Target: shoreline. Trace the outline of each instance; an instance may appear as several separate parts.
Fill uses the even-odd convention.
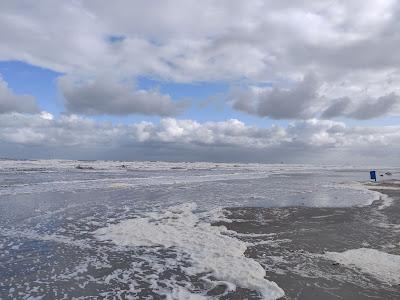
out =
[[[380,262],[380,267],[374,260],[379,255],[386,259],[400,259],[400,185],[388,180],[366,188],[384,194],[369,206],[337,208],[293,207],[267,208],[245,207],[225,208],[226,217],[230,221],[222,221],[213,224],[225,226],[233,235],[249,244],[244,256],[254,259],[264,267],[267,279],[276,283],[285,291],[285,299],[363,299],[370,297],[377,299],[400,299],[400,276],[392,275],[393,278],[384,278],[388,270],[382,269],[391,267],[390,261],[385,265]],[[239,298],[247,296],[241,290],[234,294]],[[369,249],[377,250],[369,258],[365,255],[373,251]],[[347,261],[341,258],[348,255],[351,260]],[[369,270],[376,268],[375,273]]]
[[[81,206],[81,197],[99,195],[91,192],[78,194],[77,198],[67,198],[74,194],[66,194],[67,204],[72,199],[80,203],[75,206],[52,206],[55,210],[41,222],[36,214],[27,219],[38,227],[33,231],[25,224],[14,231],[0,230],[5,242],[0,247],[5,250],[0,262],[5,266],[5,279],[0,285],[0,298],[39,297],[55,298],[61,293],[72,297],[121,294],[138,298],[180,295],[204,296],[219,299],[260,299],[260,294],[269,299],[282,295],[282,289],[286,294],[285,299],[363,299],[370,297],[381,299],[399,299],[400,272],[392,262],[397,262],[400,255],[399,225],[400,203],[400,190],[388,183],[381,183],[371,187],[378,190],[369,199],[379,199],[370,205],[341,207],[240,207],[211,210],[197,210],[197,204],[190,202],[139,213],[124,206],[113,211],[101,201],[102,206],[90,211],[89,206]],[[364,257],[374,256],[384,268],[376,269],[370,259],[364,265]],[[384,190],[393,199],[391,207],[384,196],[374,197]],[[340,198],[340,190],[337,199],[338,203],[346,203],[346,197]],[[358,264],[359,268],[351,266],[352,262]],[[217,228],[211,224],[226,226]],[[148,194],[139,194],[139,199]],[[365,193],[359,193],[361,199]],[[247,195],[246,190],[241,193]]]

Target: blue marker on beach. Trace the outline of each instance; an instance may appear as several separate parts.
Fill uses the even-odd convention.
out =
[[[373,180],[377,181],[376,176],[376,171],[370,171],[370,176],[371,180]]]

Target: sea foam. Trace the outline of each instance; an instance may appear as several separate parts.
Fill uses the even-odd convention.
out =
[[[148,213],[140,217],[126,220],[114,225],[99,229],[94,233],[97,238],[104,241],[111,241],[120,246],[134,247],[143,246],[147,247],[160,246],[175,250],[183,255],[189,255],[190,266],[183,268],[188,275],[208,274],[219,281],[224,281],[229,288],[233,289],[237,286],[256,291],[265,299],[275,299],[283,296],[285,292],[275,283],[265,279],[266,272],[260,264],[253,259],[245,257],[244,253],[247,248],[247,244],[229,235],[229,231],[224,226],[212,226],[205,218],[205,214],[199,214],[193,213],[197,206],[193,203],[173,207],[163,212]]]
[[[391,284],[400,284],[400,256],[386,253],[378,250],[366,248],[361,248],[359,249],[352,249],[340,253],[336,252],[326,252],[325,257],[338,262],[344,265],[357,268],[363,272],[371,275],[381,281]]]

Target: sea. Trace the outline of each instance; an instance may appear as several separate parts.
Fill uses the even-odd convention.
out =
[[[2,159],[0,163],[0,299],[230,299],[238,289],[247,290],[254,299],[276,299],[284,295],[283,288],[267,278],[263,267],[257,260],[244,255],[249,244],[224,226],[214,225],[221,221],[228,221],[226,208],[243,207],[281,208],[288,207],[343,207],[368,206],[380,197],[380,193],[366,189],[362,183],[369,182],[369,172],[373,167],[291,164],[262,164],[191,162],[176,163],[153,161],[137,162],[119,161],[35,160],[18,160]],[[400,168],[387,167],[378,169],[378,180],[399,177]]]

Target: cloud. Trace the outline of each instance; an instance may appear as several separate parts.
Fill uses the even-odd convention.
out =
[[[333,100],[327,108],[323,112],[321,117],[327,119],[338,117],[343,117],[352,118],[360,120],[363,120],[381,117],[386,115],[395,114],[399,112],[400,108],[400,97],[394,93],[390,93],[390,94],[376,98],[370,98],[363,101],[359,101],[356,103],[347,97],[342,98]]]
[[[258,87],[242,88],[233,88],[227,97],[233,108],[254,115],[276,119],[306,119],[318,117],[326,119],[341,117],[364,120],[390,115],[400,114],[400,97],[393,92],[379,97],[366,97],[363,95],[356,95],[352,98],[346,96],[334,99],[329,99],[325,93],[324,95],[323,84],[314,74],[310,73],[301,80],[295,83],[288,89],[276,87],[262,88]]]
[[[329,106],[322,112],[322,118],[327,119],[329,119],[346,115],[349,107],[351,103],[351,100],[347,97],[342,97],[344,98],[335,99],[331,100],[331,102]]]
[[[317,95],[317,91],[319,83],[313,74],[308,74],[302,81],[298,82],[295,86],[290,89],[275,88],[256,90],[249,90],[245,91],[241,90],[232,92],[230,96],[234,108],[245,112],[263,117],[269,117],[275,119],[305,119],[312,116],[314,107],[312,106],[316,101]]]
[[[400,108],[400,97],[392,92],[390,95],[382,96],[376,99],[368,99],[367,101],[360,103],[356,109],[352,111],[349,115],[350,116],[356,119],[369,119],[379,117],[387,114],[393,111],[393,112],[398,111],[398,108]]]
[[[312,68],[323,77],[328,76],[340,77],[347,72],[361,71],[373,74],[373,70],[394,69],[399,63],[399,57],[390,50],[398,48],[400,42],[396,31],[400,4],[393,0],[369,1],[352,0],[329,3],[318,3],[311,1],[283,1],[279,4],[272,0],[247,2],[238,0],[212,1],[155,1],[150,5],[145,1],[121,1],[119,6],[107,1],[64,2],[59,4],[48,1],[32,4],[26,9],[25,5],[11,1],[1,3],[0,33],[4,42],[0,46],[0,59],[7,60],[13,59],[21,60],[62,72],[92,74],[106,72],[122,73],[131,75],[148,74],[177,81],[195,81],[248,78],[254,81],[269,81],[280,77],[293,78],[300,74],[304,75]]]
[[[88,83],[77,83],[67,77],[61,77],[58,81],[58,85],[62,93],[65,100],[65,106],[69,112],[90,115],[100,115],[104,114],[115,115],[122,115],[139,114],[148,115],[171,116],[180,114],[187,107],[187,103],[182,101],[178,102],[173,102],[169,95],[165,95],[161,94],[157,91],[137,90],[127,84],[117,82],[111,79],[100,78]]]
[[[24,95],[14,94],[12,90],[8,86],[7,84],[0,75],[0,114],[12,112],[31,113],[39,112],[36,101],[34,97],[29,95]]]
[[[295,122],[286,127],[276,126],[265,128],[247,125],[235,119],[218,122],[209,122],[201,123],[191,120],[179,120],[171,118],[162,119],[159,123],[143,122],[128,124],[115,124],[97,121],[73,115],[63,115],[58,118],[52,118],[45,114],[29,115],[15,113],[0,115],[0,138],[2,155],[26,157],[39,157],[50,153],[54,157],[74,158],[143,159],[175,160],[248,161],[275,162],[281,161],[302,163],[319,162],[370,162],[379,160],[394,163],[400,163],[397,153],[400,149],[400,126],[368,127],[349,127],[340,122],[313,119]]]
[[[121,1],[118,6],[108,1],[64,1],[60,4],[47,0],[31,4],[26,9],[26,3],[5,0],[0,3],[0,60],[16,60],[51,69],[76,78],[97,78],[103,74],[109,74],[113,81],[105,82],[104,93],[116,92],[117,97],[102,98],[93,88],[102,88],[95,82],[86,86],[69,86],[63,88],[68,109],[73,112],[93,114],[110,114],[137,113],[163,115],[176,115],[180,110],[168,97],[153,91],[139,91],[130,89],[119,82],[147,75],[160,81],[189,83],[222,81],[231,84],[249,85],[244,90],[234,92],[234,108],[254,115],[280,119],[302,119],[314,117],[344,116],[348,118],[362,119],[400,114],[399,108],[388,95],[400,95],[400,56],[392,50],[400,48],[399,28],[400,2],[391,0],[343,0],[330,2],[302,1],[247,1],[233,0],[211,1],[178,0],[166,1]],[[273,85],[272,89],[254,89],[269,83]],[[314,74],[318,80],[307,79],[307,74]],[[98,101],[89,101],[88,95],[98,97]]]

